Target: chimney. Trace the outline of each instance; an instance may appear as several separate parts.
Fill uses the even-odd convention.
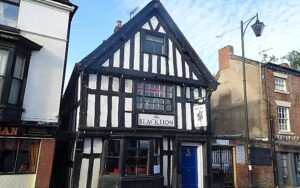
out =
[[[221,71],[225,69],[229,68],[230,55],[234,54],[233,53],[233,46],[229,45],[224,47],[220,49],[219,49],[218,53],[219,57],[219,71]]]
[[[289,68],[289,64],[287,63],[281,63],[280,66],[284,67]]]
[[[115,32],[119,31],[121,29],[122,25],[122,21],[118,20],[117,19],[116,25],[114,31]]]

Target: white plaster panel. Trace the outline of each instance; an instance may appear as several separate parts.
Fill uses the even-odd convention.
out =
[[[81,93],[81,75],[79,75],[77,85],[77,101],[81,100],[80,99]]]
[[[177,75],[178,77],[182,77],[183,73],[182,66],[182,62],[181,55],[177,49],[176,50],[176,55],[177,69]]]
[[[190,70],[188,65],[186,61],[185,64],[185,72],[186,78],[190,78]]]
[[[130,113],[126,112],[125,115],[125,127],[127,128],[131,128],[132,124],[132,113]]]
[[[90,89],[96,89],[97,85],[97,75],[95,74],[90,74],[89,77],[89,85],[88,85]]]
[[[180,97],[181,95],[181,86],[176,86],[177,90],[177,96]]]
[[[163,27],[160,27],[158,31],[162,33],[166,33]]]
[[[193,93],[194,91],[194,99],[200,98],[199,97],[199,89],[198,88],[194,88]]]
[[[17,174],[15,175],[1,175],[0,178],[0,187],[3,188],[33,188],[35,187],[36,175],[37,174]]]
[[[88,97],[87,113],[87,126],[90,127],[94,127],[94,123],[95,109],[95,95],[91,94],[89,94]]]
[[[23,0],[20,1],[20,5],[18,19],[18,28],[29,32],[34,33],[41,35],[44,35],[60,39],[66,40],[67,36],[68,23],[70,10],[66,10],[55,8],[46,4],[41,1]]]
[[[182,107],[181,103],[177,103],[177,125],[178,129],[182,129]]]
[[[108,59],[101,65],[104,67],[109,67],[109,59]]]
[[[113,63],[113,67],[120,67],[120,50],[117,50],[114,54],[114,58],[113,61],[114,59]]]
[[[109,77],[107,76],[102,75],[101,78],[101,90],[108,90],[109,81]]]
[[[93,143],[93,153],[97,153],[98,154],[102,153],[102,139],[100,138],[94,138]]]
[[[152,55],[152,73],[157,73],[157,64],[158,56],[156,55]]]
[[[83,158],[82,160],[80,172],[79,183],[79,187],[82,188],[86,187],[86,186],[88,175],[89,159]]]
[[[119,78],[117,77],[113,77],[113,79],[112,90],[117,92],[118,90],[119,92]]]
[[[100,158],[95,158],[94,161],[93,167],[92,178],[91,187],[94,188],[98,187],[99,174],[100,170],[100,162],[101,162]]]
[[[132,93],[133,87],[133,81],[128,79],[125,79],[125,92],[128,93]]]
[[[166,75],[166,57],[161,57],[161,74]]]
[[[145,29],[150,30],[150,26],[149,26],[148,22],[144,24],[142,28]]]
[[[132,111],[132,98],[125,98],[125,111]]]
[[[164,185],[167,185],[168,176],[167,176],[168,162],[168,158],[165,154],[163,157],[163,171],[164,181]]]
[[[191,109],[191,104],[190,103],[186,103],[186,129],[188,130],[192,130],[192,123],[191,112],[192,114]]]
[[[190,98],[190,87],[186,87],[186,98]]]
[[[107,96],[101,95],[100,98],[100,125],[98,126],[102,127],[106,127],[107,125],[107,121],[108,107]]]
[[[130,40],[129,40],[125,43],[124,48],[124,63],[123,68],[128,69],[129,69],[130,55]]]
[[[206,90],[203,88],[201,88],[201,97],[206,97]]]
[[[83,153],[87,154],[91,153],[91,138],[85,138],[84,140],[84,144]]]
[[[144,54],[143,57],[144,57],[143,64],[143,70],[144,72],[148,72],[149,64],[149,55],[148,54]]]
[[[168,55],[169,59],[169,74],[170,76],[174,76],[174,67],[173,52],[173,44],[171,40],[169,38],[169,57]]]
[[[193,73],[193,78],[194,80],[198,80],[197,76]]]
[[[163,150],[168,150],[168,139],[167,138],[163,138]]]
[[[26,88],[24,98],[23,107],[25,110],[22,114],[22,120],[27,121],[54,122],[58,122],[58,116],[61,93],[62,85],[63,74],[64,64],[64,60],[66,45],[65,41],[61,41],[37,35],[27,33],[25,36],[43,46],[42,50],[32,52],[26,85]]]
[[[134,70],[139,70],[140,68],[140,32],[137,32],[135,35],[134,53]]]
[[[118,127],[118,124],[119,120],[118,122],[119,108],[119,97],[117,96],[113,96],[112,99],[112,106],[111,119],[111,123],[112,127]]]
[[[152,24],[153,29],[157,29],[156,28],[158,24],[158,21],[156,17],[154,15],[150,20],[151,26]]]

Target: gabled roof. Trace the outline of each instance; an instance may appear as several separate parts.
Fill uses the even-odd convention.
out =
[[[170,31],[171,31],[182,46],[182,50],[191,57],[195,65],[203,75],[205,80],[208,82],[209,87],[214,91],[217,87],[217,83],[205,65],[189,43],[180,30],[168,13],[159,0],[152,0],[138,13],[130,20],[125,24],[123,26],[120,30],[112,35],[92,52],[87,56],[79,62],[79,70],[84,70],[92,65],[98,59],[113,47],[116,42],[120,40],[124,40],[127,36],[130,31],[135,28],[137,24],[141,23],[145,17],[154,12],[160,15],[164,19],[167,26]]]

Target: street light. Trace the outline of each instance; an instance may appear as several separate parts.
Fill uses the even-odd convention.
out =
[[[246,151],[247,160],[248,170],[248,178],[250,186],[251,188],[252,186],[252,173],[251,175],[252,170],[252,166],[250,161],[249,150],[249,132],[248,113],[247,98],[246,79],[245,61],[244,44],[244,36],[247,29],[252,20],[253,22],[254,18],[256,18],[256,22],[251,26],[256,36],[257,37],[261,36],[262,32],[264,28],[264,24],[258,20],[258,12],[257,14],[245,22],[241,21],[241,37],[242,53],[242,57],[243,75],[243,79],[244,99],[244,106],[246,133],[246,146],[247,144]],[[246,25],[245,30],[244,28],[244,24]]]

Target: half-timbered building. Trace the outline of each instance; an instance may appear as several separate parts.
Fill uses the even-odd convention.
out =
[[[210,161],[209,153],[210,143],[210,94],[216,89],[217,83],[167,12],[159,0],[153,0],[122,27],[119,21],[115,33],[75,66],[65,93],[61,109],[62,123],[59,135],[55,173],[57,181],[67,187],[174,187],[209,187]]]

